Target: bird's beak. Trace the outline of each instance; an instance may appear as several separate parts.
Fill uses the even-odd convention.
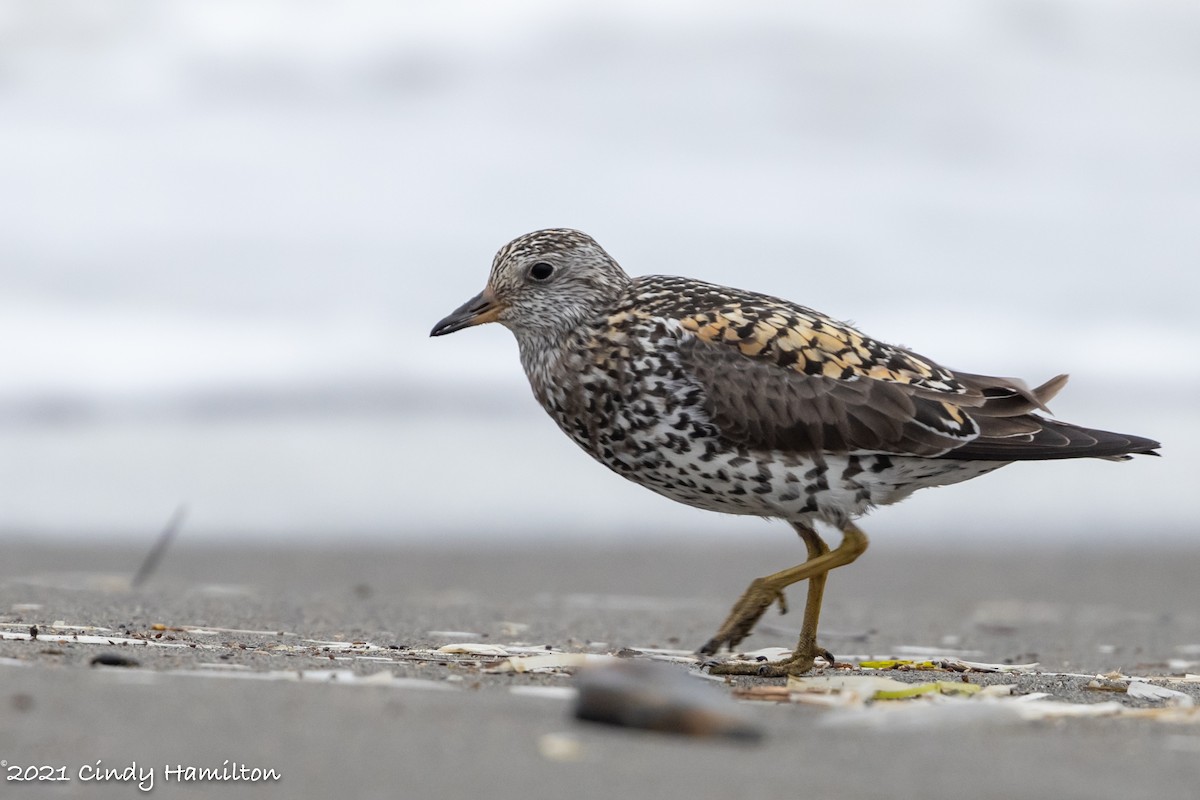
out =
[[[430,336],[439,336],[451,333],[469,327],[495,321],[506,307],[497,301],[490,287],[477,294],[435,325],[431,332]]]

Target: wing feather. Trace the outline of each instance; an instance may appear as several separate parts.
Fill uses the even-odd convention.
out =
[[[755,302],[734,302],[677,320],[683,330],[677,346],[682,364],[704,391],[706,411],[726,439],[749,448],[778,450],[819,458],[828,453],[872,452],[901,455],[1007,461],[1092,456],[1115,459],[1131,453],[1152,453],[1159,443],[1144,438],[1092,430],[1047,419],[1036,414],[1068,381],[1062,374],[1031,390],[1020,380],[952,371],[909,350],[872,340],[851,327],[806,308],[755,295]]]

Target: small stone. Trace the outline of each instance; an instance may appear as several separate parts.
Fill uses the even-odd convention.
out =
[[[89,662],[91,666],[135,667],[140,666],[140,662],[135,659],[118,654],[108,653],[103,653],[92,658]]]
[[[722,737],[750,741],[761,739],[762,731],[735,702],[707,681],[702,681],[677,668],[646,660],[627,660],[579,669],[575,682],[578,692],[575,710],[576,718],[610,725],[701,737]]]

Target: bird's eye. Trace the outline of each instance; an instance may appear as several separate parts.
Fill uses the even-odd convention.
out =
[[[543,281],[549,278],[552,274],[554,270],[554,266],[546,262],[537,262],[530,267],[529,272],[529,276],[533,279],[539,281]]]

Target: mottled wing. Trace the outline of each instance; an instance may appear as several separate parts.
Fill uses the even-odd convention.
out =
[[[1017,452],[1033,446],[1049,421],[1030,414],[1056,393],[1067,380],[1063,375],[1032,391],[1019,381],[953,372],[907,350],[870,339],[854,329],[811,310],[769,298],[755,297],[677,319],[685,332],[678,346],[682,362],[706,393],[706,410],[725,438],[743,446],[813,455],[824,453],[873,452],[932,457],[959,453],[983,439],[1014,443],[991,455],[992,448],[966,458],[1034,458]]]

